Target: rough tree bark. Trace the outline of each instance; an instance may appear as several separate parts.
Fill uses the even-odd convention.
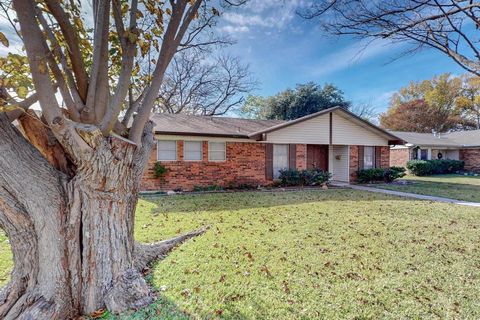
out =
[[[141,273],[148,262],[161,257],[181,242],[204,232],[204,229],[154,245],[135,244],[133,236],[134,217],[140,179],[149,157],[153,142],[152,124],[148,125],[142,138],[142,148],[119,136],[111,135],[105,138],[97,127],[84,125],[75,128],[90,149],[78,148],[74,142],[63,141],[61,145],[70,146],[69,154],[73,155],[74,175],[70,176],[53,167],[40,153],[7,119],[5,115],[0,116],[0,225],[7,233],[13,250],[15,266],[11,281],[0,293],[0,319],[62,319],[75,317],[79,314],[87,314],[104,307],[115,313],[147,305],[154,299]],[[36,146],[47,146],[42,141],[36,140]],[[72,125],[66,119],[62,126]],[[50,147],[59,147],[53,143]]]

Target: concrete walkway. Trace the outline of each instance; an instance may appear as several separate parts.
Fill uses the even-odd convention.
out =
[[[451,203],[459,205],[475,207],[480,207],[480,203],[464,201],[453,199],[433,196],[417,194],[405,192],[396,191],[364,186],[347,184],[348,183],[340,183],[336,182],[331,184],[338,187],[342,187],[371,192],[380,193],[410,198],[433,201],[447,203]]]

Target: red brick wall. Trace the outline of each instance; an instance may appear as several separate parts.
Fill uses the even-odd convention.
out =
[[[299,144],[297,145],[296,146],[296,165],[297,169],[302,170],[307,168],[307,162],[306,145],[304,144]]]
[[[358,158],[359,154],[358,150],[358,146],[350,146],[350,182],[355,182],[357,179],[357,172],[359,169],[359,162]]]
[[[380,164],[381,168],[389,168],[390,166],[390,147],[388,146],[382,146],[381,149],[381,157]]]
[[[192,190],[196,186],[209,186],[218,185],[223,187],[236,186],[243,184],[254,185],[267,185],[272,182],[265,179],[265,144],[261,143],[237,142],[226,142],[226,161],[218,162],[208,161],[208,142],[203,140],[203,161],[183,161],[183,141],[177,141],[177,161],[165,161],[161,162],[168,170],[163,180],[154,177],[154,166],[157,161],[156,144],[141,182],[141,190],[147,191],[160,190],[173,190],[179,188],[183,190]],[[350,146],[350,172],[351,182],[355,182],[358,168],[358,146]],[[298,169],[306,169],[306,145],[299,143],[296,147],[296,165]],[[381,166],[387,168],[390,164],[390,152],[389,147],[382,147],[381,154]]]
[[[393,166],[406,167],[407,162],[410,160],[410,149],[408,148],[403,148],[401,149],[390,149],[390,166]]]
[[[265,177],[265,144],[261,143],[229,142],[226,143],[226,161],[208,161],[208,141],[203,142],[203,161],[183,161],[183,141],[177,141],[177,159],[180,161],[163,161],[161,162],[168,170],[162,183],[161,179],[155,177],[153,167],[157,160],[156,151],[156,144],[153,150],[148,165],[141,182],[141,190],[173,190],[177,188],[184,190],[191,190],[196,186],[206,186],[219,185],[224,187],[233,186],[237,186],[242,184],[257,185],[265,185],[269,183]]]
[[[480,149],[461,149],[460,152],[460,160],[466,161],[465,162],[465,169],[469,171],[480,172]]]
[[[359,169],[359,154],[358,150],[359,146],[350,146],[350,182],[354,183],[357,179],[357,172]],[[390,147],[388,146],[382,146],[381,148],[380,157],[381,155],[380,162],[380,167],[382,168],[386,168],[390,167]]]

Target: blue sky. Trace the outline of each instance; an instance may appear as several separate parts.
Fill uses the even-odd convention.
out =
[[[301,19],[294,11],[303,5],[305,0],[291,0],[282,2],[277,0],[252,0],[245,8],[232,10],[223,14],[219,29],[237,41],[230,49],[231,54],[239,56],[244,62],[249,64],[251,70],[260,83],[259,88],[254,94],[271,95],[289,87],[293,87],[298,83],[313,81],[320,84],[333,83],[343,90],[347,99],[354,103],[369,103],[379,112],[384,112],[393,93],[412,80],[416,81],[430,78],[435,75],[447,72],[458,75],[465,72],[447,57],[432,49],[424,50],[418,53],[395,60],[405,49],[411,48],[408,43],[395,45],[385,42],[375,42],[365,48],[365,42],[352,38],[337,38],[324,35],[318,27],[318,21]]]

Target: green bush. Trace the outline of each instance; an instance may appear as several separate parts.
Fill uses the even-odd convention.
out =
[[[320,185],[329,181],[332,175],[329,172],[318,169],[307,169],[303,170],[293,169],[286,169],[284,170],[280,170],[280,174],[279,178],[282,186],[307,186]]]
[[[154,175],[155,177],[160,179],[163,181],[165,176],[168,171],[168,169],[159,162],[156,162],[154,166]]]
[[[443,174],[452,173],[464,170],[464,162],[457,160],[413,160],[407,162],[407,169],[414,175],[419,176],[423,176],[435,174]]]
[[[362,169],[357,172],[357,181],[360,183],[385,182],[389,183],[395,180],[404,176],[406,169],[402,167],[392,167],[388,168],[382,168]]]
[[[406,174],[406,168],[393,166],[394,167],[392,167],[385,169],[383,177],[385,182],[389,183],[392,182],[397,179],[400,178],[404,177]]]

